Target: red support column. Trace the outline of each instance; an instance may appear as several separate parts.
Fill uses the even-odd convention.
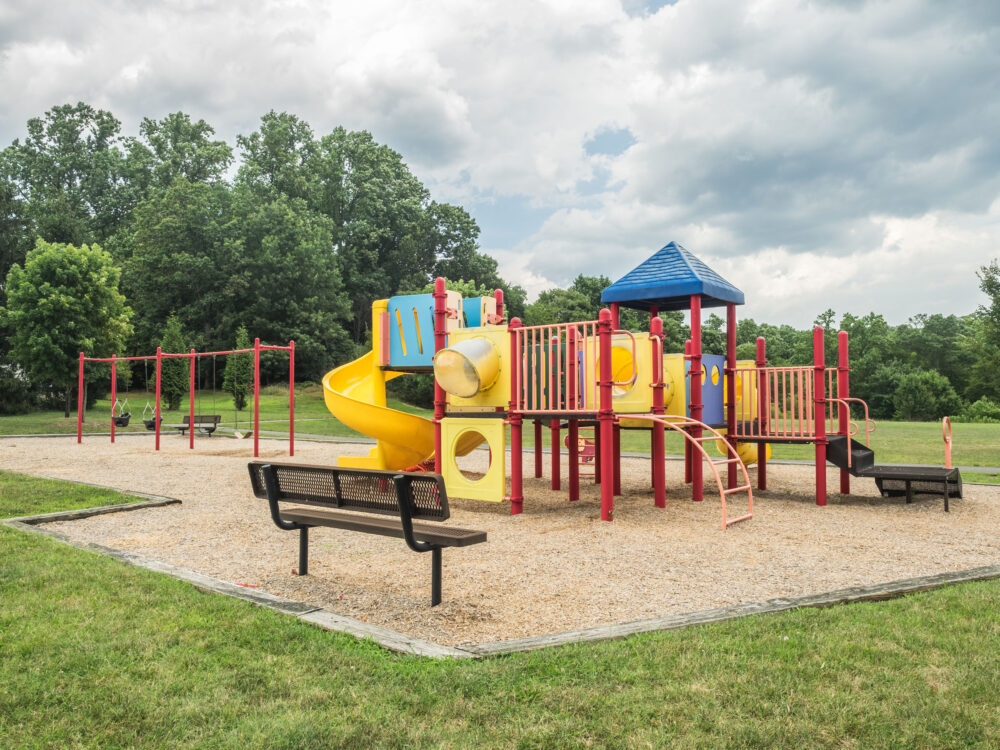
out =
[[[162,417],[161,414],[161,390],[162,368],[162,351],[161,347],[157,347],[156,356],[156,373],[155,396],[155,412],[154,416],[155,422],[154,428],[155,440],[155,450],[159,452],[160,446],[160,429]]]
[[[504,297],[502,289],[496,289],[494,292],[494,297],[496,304],[496,314],[500,322],[502,322],[504,318]]]
[[[691,326],[691,395],[690,411],[692,419],[700,422],[703,414],[702,389],[701,309],[701,295],[692,295],[690,304]],[[691,453],[692,501],[701,502],[703,498],[703,468],[700,453],[692,449]],[[702,429],[699,425],[692,428],[692,436],[696,440],[702,437]]]
[[[77,426],[77,440],[78,444],[82,443],[82,430],[84,403],[84,366],[85,356],[83,352],[80,352],[79,357],[78,386],[78,403]]]
[[[691,339],[686,339],[684,349],[684,356],[685,366],[688,371],[684,386],[687,390],[684,394],[685,402],[687,411],[686,416],[690,416],[690,395],[691,391],[690,386],[691,381],[690,376],[690,371]],[[690,441],[685,438],[684,443],[684,482],[691,485],[692,479],[693,450]],[[685,428],[685,431],[690,433],[690,428]]]
[[[665,425],[654,421],[651,433],[651,448],[652,482],[654,493],[654,506],[665,509]],[[653,389],[652,410],[653,414],[660,415],[665,414],[664,397],[662,342],[662,319],[657,315],[650,318],[650,335],[652,347],[653,379]]]
[[[824,329],[817,325],[814,329],[814,405],[816,484],[816,504],[820,506],[826,506],[826,450],[827,446],[826,433],[826,421]]]
[[[613,463],[614,476],[613,487],[613,494],[616,496],[621,496],[621,429],[619,424],[615,423],[613,427],[613,454],[614,458]]]
[[[756,341],[756,349],[757,385],[756,389],[757,401],[757,412],[758,434],[766,435],[769,428],[768,422],[769,398],[767,391],[767,380],[765,371],[766,365],[766,340],[762,337],[758,337]],[[767,447],[765,443],[758,443],[758,455],[757,459],[758,469],[758,489],[767,490]]]
[[[569,501],[573,502],[579,499],[579,420],[570,417],[568,427],[568,464],[569,486]],[[568,409],[574,410],[578,408],[578,389],[576,329],[571,327],[567,334],[567,378],[568,382],[567,405]]]
[[[731,302],[726,305],[727,315],[726,331],[727,335],[726,358],[726,393],[727,407],[726,412],[728,441],[735,449],[737,441],[735,437],[736,427],[736,344],[737,335],[736,304]],[[728,485],[730,489],[737,486],[737,467],[733,462],[727,465],[728,471]]]
[[[260,383],[260,357],[261,351],[259,338],[255,338],[254,343],[254,448],[253,457],[259,457],[259,405]]]
[[[519,391],[519,375],[522,365],[521,357],[516,330],[521,327],[521,321],[515,317],[510,323],[508,328],[511,351],[511,398],[508,411],[511,433],[511,515],[521,514],[523,507],[522,450],[522,416],[519,411],[518,395]],[[540,430],[536,426],[536,450],[540,443],[539,434]]]
[[[600,424],[594,427],[594,445],[595,449],[594,466],[594,483],[599,485],[601,482],[601,458],[602,454]]]
[[[612,335],[612,319],[610,310],[602,309],[599,314],[598,325],[599,349],[599,407],[598,418],[600,434],[600,454],[601,474],[604,479],[601,484],[601,519],[605,521],[613,521],[614,503],[614,436],[614,415],[612,403],[612,369],[611,365]]]
[[[117,391],[116,387],[117,383],[116,359],[116,355],[111,355],[111,405],[110,440],[111,444],[115,442],[115,434],[114,405],[117,399]]]
[[[841,330],[838,334],[838,361],[837,384],[837,398],[844,399],[849,398],[849,348],[848,333]],[[838,434],[845,436],[848,451],[851,451],[849,430],[850,416],[849,409],[846,403],[839,403],[838,408]],[[850,473],[841,468],[840,477],[840,493],[845,495],[850,494]]]
[[[189,368],[190,372],[189,379],[189,448],[194,449],[194,435],[195,431],[194,424],[195,385],[195,371],[196,359],[195,350],[193,347],[190,351],[190,357]]]
[[[294,456],[294,421],[295,399],[295,347],[294,340],[289,340],[289,356],[290,354],[289,366],[289,456]]]
[[[542,425],[539,419],[533,420],[534,443],[534,478],[541,478],[543,475],[543,448],[542,444],[543,440]]]
[[[611,322],[612,330],[618,330],[620,327],[620,312],[619,303],[614,302],[610,304]]]
[[[446,333],[446,303],[447,297],[444,278],[438,277],[435,281],[433,294],[434,304],[434,348],[435,354],[445,347]],[[445,417],[446,399],[446,394],[435,378],[434,392],[435,456],[435,473],[440,474],[443,466],[441,421]],[[516,371],[516,359],[512,365],[512,371]]]
[[[554,419],[550,421],[550,442],[551,448],[550,455],[551,489],[558,491],[561,487],[560,454],[560,419]]]

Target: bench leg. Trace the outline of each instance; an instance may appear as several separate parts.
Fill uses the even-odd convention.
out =
[[[431,606],[436,606],[441,603],[442,551],[440,547],[432,549],[432,583]]]
[[[905,484],[906,494],[906,503],[912,503],[912,486],[910,480],[906,480]]]
[[[308,531],[309,527],[304,527],[300,529],[299,549],[299,560],[298,575],[303,576],[308,574]]]
[[[948,481],[947,476],[944,481],[944,506],[945,512],[949,512],[949,492]]]

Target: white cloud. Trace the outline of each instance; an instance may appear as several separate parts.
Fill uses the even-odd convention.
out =
[[[531,221],[512,213],[506,226],[530,226],[520,237],[499,248],[487,223],[483,246],[498,256],[503,271],[533,291],[581,273],[621,275],[669,240],[680,241],[746,290],[752,314],[803,324],[824,308],[879,311],[898,321],[917,311],[969,312],[977,300],[975,268],[995,253],[1000,215],[989,207],[1000,193],[1000,4],[963,0],[942,5],[931,0],[848,2],[792,0],[682,0],[641,14],[634,0],[468,3],[452,0],[415,4],[373,0],[362,5],[293,0],[240,4],[209,0],[133,3],[111,0],[54,4],[9,0],[0,7],[0,144],[22,135],[25,121],[56,104],[80,100],[112,110],[133,135],[143,115],[156,118],[180,109],[208,121],[231,143],[270,109],[296,112],[322,134],[339,125],[367,131],[399,151],[437,197],[475,207],[503,198],[503,205],[531,207]],[[587,154],[586,144],[596,133],[626,129],[635,141],[620,154]],[[547,221],[533,218],[541,208],[550,211]]]

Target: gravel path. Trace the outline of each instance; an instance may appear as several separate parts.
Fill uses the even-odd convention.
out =
[[[691,503],[679,462],[668,462],[668,508],[659,511],[652,505],[648,459],[623,459],[623,490],[613,523],[600,522],[599,488],[586,480],[580,502],[569,504],[564,493],[549,491],[547,479],[526,481],[525,513],[512,518],[506,505],[453,499],[452,524],[488,531],[488,543],[444,552],[444,602],[429,609],[430,555],[416,555],[398,540],[328,529],[311,532],[310,577],[296,577],[297,535],[274,528],[263,503],[250,494],[246,466],[252,448],[248,441],[199,437],[192,452],[185,437],[164,436],[160,454],[153,452],[152,436],[123,439],[113,446],[104,439],[23,438],[0,440],[0,469],[87,482],[180,498],[184,504],[52,524],[72,537],[138,553],[236,583],[253,584],[265,590],[442,644],[478,643],[654,617],[1000,563],[1000,487],[970,486],[946,515],[940,497],[919,496],[913,504],[877,497],[873,480],[853,479],[851,496],[832,495],[826,509],[814,505],[812,466],[769,466],[769,491],[756,494],[755,519],[721,531],[719,498],[707,493],[705,503]],[[339,454],[365,454],[371,446],[299,442],[294,462],[333,463]],[[288,460],[285,442],[263,441],[261,457]],[[477,451],[469,468],[485,468],[486,452]],[[829,471],[829,487],[838,487],[836,470]],[[534,465],[525,453],[525,469]]]

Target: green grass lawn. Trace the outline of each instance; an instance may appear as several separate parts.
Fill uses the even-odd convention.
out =
[[[238,747],[296,748],[443,747],[567,748],[602,747],[996,747],[1000,727],[1000,582],[967,584],[890,601],[770,615],[598,644],[577,645],[474,662],[438,661],[402,656],[240,601],[198,591],[190,585],[40,537],[0,527],[0,747]],[[108,499],[95,489],[4,474],[0,517],[23,513],[27,497],[32,510],[49,510],[66,501],[103,505]],[[11,487],[24,484],[12,502]]]

